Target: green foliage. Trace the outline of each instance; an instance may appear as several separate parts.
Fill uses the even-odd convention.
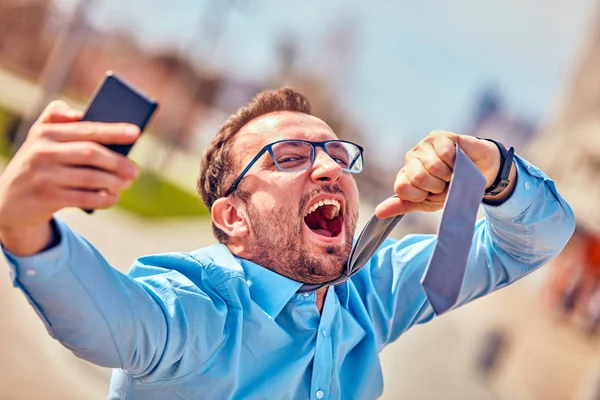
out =
[[[9,129],[12,129],[17,120],[17,116],[0,108],[0,156],[8,159],[11,155],[10,143],[8,137],[8,133]]]
[[[146,217],[169,217],[196,216],[209,215],[208,211],[201,200],[200,196],[184,190],[151,171],[146,170],[142,170],[140,176],[134,181],[129,189],[123,192],[117,205],[134,213]]]

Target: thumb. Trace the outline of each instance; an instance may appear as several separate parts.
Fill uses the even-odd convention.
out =
[[[383,200],[375,209],[375,216],[381,219],[405,214],[413,211],[417,211],[422,209],[422,203],[418,203],[407,201],[401,199],[395,196]]]
[[[486,153],[486,148],[487,144],[482,142],[481,140],[473,136],[465,135],[457,135],[457,142],[459,146],[469,158],[471,161],[476,162],[480,160],[485,157]]]
[[[83,113],[70,107],[67,103],[61,100],[54,100],[48,104],[39,117],[36,122],[41,123],[62,123],[75,122],[81,120]]]

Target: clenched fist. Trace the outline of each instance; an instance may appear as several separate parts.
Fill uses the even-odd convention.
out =
[[[8,250],[22,255],[35,253],[47,245],[51,237],[49,222],[55,212],[66,207],[78,207],[87,209],[106,208],[116,203],[120,191],[128,187],[138,173],[136,165],[125,157],[106,148],[101,144],[131,144],[140,134],[138,126],[127,124],[112,124],[80,122],[82,114],[61,101],[56,101],[49,104],[32,127],[25,142],[0,176],[0,240]]]
[[[394,186],[397,197],[387,199],[377,206],[375,213],[378,218],[383,218],[415,211],[436,211],[443,208],[448,190],[448,185],[452,177],[455,158],[455,144],[458,144],[465,153],[474,163],[486,179],[488,189],[493,184],[499,171],[501,158],[499,150],[495,144],[489,141],[445,131],[434,131],[421,141],[405,155],[405,164],[397,175]],[[513,163],[510,175],[511,184],[504,191],[492,199],[508,197],[513,192],[516,179],[516,169]]]

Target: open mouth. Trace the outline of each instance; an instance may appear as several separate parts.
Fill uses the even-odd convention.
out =
[[[313,204],[306,212],[304,219],[305,224],[315,233],[322,236],[331,238],[336,237],[342,232],[343,226],[343,215],[341,211],[340,203],[334,199],[324,199]]]

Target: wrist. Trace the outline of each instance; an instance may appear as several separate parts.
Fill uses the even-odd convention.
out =
[[[508,179],[509,181],[508,185],[498,194],[488,194],[484,195],[483,200],[484,204],[493,205],[499,205],[506,201],[512,194],[515,190],[518,177],[517,174],[517,167],[515,162],[513,160],[511,167]]]
[[[10,227],[6,227],[0,228],[0,242],[5,250],[17,256],[27,256],[36,254],[58,243],[59,237],[54,221],[53,220],[46,223],[34,226],[20,227],[16,228]]]

